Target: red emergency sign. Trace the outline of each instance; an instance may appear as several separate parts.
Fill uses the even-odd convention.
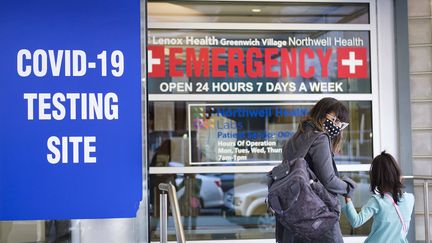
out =
[[[315,48],[301,47],[303,48],[261,48],[253,47],[245,49],[237,47],[221,48],[196,48],[188,47],[184,48],[178,47],[148,46],[148,75],[150,78],[163,77],[211,77],[215,78],[238,77],[259,78],[296,77],[309,78],[319,75],[324,78],[329,76],[329,65],[332,55],[337,55],[337,66],[338,70],[337,75],[340,78],[367,78],[368,74],[367,61],[367,51],[365,47]],[[320,68],[316,68],[314,64],[316,58],[319,62]],[[164,62],[166,57],[169,62]]]

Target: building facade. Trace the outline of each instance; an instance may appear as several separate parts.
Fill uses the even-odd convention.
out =
[[[432,137],[432,53],[431,0],[393,1],[389,0],[273,1],[141,1],[143,80],[143,199],[135,219],[114,219],[46,221],[13,221],[0,223],[0,242],[159,242],[160,206],[158,184],[170,182],[176,186],[187,241],[212,242],[274,242],[274,218],[266,212],[264,200],[267,192],[265,174],[281,160],[281,146],[296,130],[301,119],[318,99],[329,96],[345,102],[350,111],[350,125],[345,131],[345,141],[341,153],[335,156],[340,174],[353,178],[359,185],[353,199],[357,209],[370,198],[368,172],[372,158],[383,150],[393,153],[400,163],[405,175],[431,175]],[[406,190],[415,192],[416,204],[409,235],[410,242],[421,242],[425,240],[423,201],[423,183],[406,179]],[[342,215],[341,226],[345,242],[362,242],[369,233],[371,223],[354,230]],[[175,230],[170,217],[167,239],[175,241]]]

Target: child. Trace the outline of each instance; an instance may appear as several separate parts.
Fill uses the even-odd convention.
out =
[[[406,237],[409,226],[414,203],[414,194],[402,192],[401,171],[393,156],[384,151],[376,157],[375,157],[371,165],[370,174],[370,189],[374,194],[362,208],[358,215],[349,196],[345,198],[346,204],[342,209],[352,226],[356,228],[362,225],[372,217],[374,217],[372,228],[370,233],[365,242],[374,243],[390,242],[395,243],[401,242],[408,243]]]

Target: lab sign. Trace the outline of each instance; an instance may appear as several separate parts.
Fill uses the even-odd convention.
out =
[[[115,1],[84,1],[60,2],[51,0],[34,2],[16,1],[0,9],[0,29],[4,37],[0,41],[3,48],[0,63],[3,71],[0,80],[0,113],[0,220],[61,219],[135,217],[142,196],[141,131],[140,16],[140,1],[119,2]]]

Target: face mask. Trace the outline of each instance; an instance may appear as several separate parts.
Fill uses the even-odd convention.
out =
[[[331,120],[327,119],[326,119],[323,125],[325,130],[330,136],[331,139],[335,138],[339,134],[341,130],[338,126],[334,125],[334,124]]]

